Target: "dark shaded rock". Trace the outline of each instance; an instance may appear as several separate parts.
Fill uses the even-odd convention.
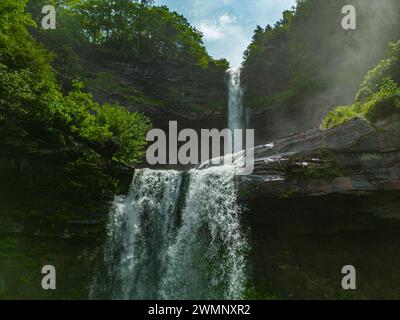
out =
[[[112,138],[102,143],[98,142],[96,143],[92,143],[91,146],[95,151],[106,159],[111,159],[114,154],[118,153],[122,149],[121,142],[116,138]]]
[[[241,198],[245,207],[244,221],[250,227],[252,276],[254,284],[254,299],[400,299],[400,284],[398,250],[400,250],[400,144],[395,132],[400,128],[399,122],[388,121],[375,128],[361,120],[355,120],[327,131],[314,130],[276,140],[273,145],[260,146],[256,148],[255,170],[253,175],[238,178]],[[341,282],[344,276],[341,272],[345,265],[353,265],[357,272],[357,291],[346,291],[342,289]]]
[[[400,198],[398,192],[378,192],[373,194],[364,195],[340,194],[323,195],[316,197],[295,196],[283,199],[278,198],[266,200],[259,199],[247,202],[248,209],[244,219],[251,230],[251,244],[252,248],[251,261],[253,269],[252,275],[257,298],[300,299],[400,299],[400,278],[399,274],[400,262],[397,253],[400,248]],[[344,276],[341,272],[344,265],[353,265],[357,272],[357,291],[346,291],[341,288],[341,281]]]
[[[95,100],[101,103],[112,102],[120,104],[130,111],[143,113],[150,117],[155,127],[167,127],[169,121],[177,121],[186,127],[193,128],[201,127],[208,128],[224,126],[226,121],[226,113],[227,89],[224,81],[225,69],[213,66],[205,69],[194,65],[185,65],[172,61],[137,61],[133,58],[129,61],[121,61],[117,59],[110,63],[109,56],[100,57],[93,52],[85,57],[81,56],[85,82],[88,90],[92,93]]]
[[[124,164],[115,162],[116,161],[112,161],[109,167],[109,173],[118,180],[122,189],[122,193],[126,193],[129,189],[131,183],[135,172],[135,167],[131,165]]]

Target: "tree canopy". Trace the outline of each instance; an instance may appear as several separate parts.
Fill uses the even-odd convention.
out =
[[[82,91],[84,84],[79,81],[74,81],[72,90],[65,95],[61,92],[51,65],[52,55],[36,43],[35,39],[28,33],[28,28],[35,28],[35,24],[30,15],[25,12],[26,1],[3,0],[0,4],[0,144],[4,154],[15,167],[16,172],[20,172],[22,163],[27,167],[32,166],[28,170],[32,176],[22,175],[23,179],[40,180],[39,173],[34,170],[35,166],[61,166],[64,179],[81,180],[80,185],[87,191],[100,192],[105,186],[105,172],[101,172],[112,162],[128,164],[140,162],[145,144],[145,135],[150,126],[149,120],[141,114],[130,112],[118,105],[105,104],[101,105],[93,100],[90,94]],[[58,183],[53,174],[50,185]],[[90,181],[83,181],[86,174]],[[70,176],[67,172],[75,172]]]
[[[53,65],[57,72],[58,79],[65,91],[71,90],[72,81],[77,78],[86,80],[89,90],[96,92],[97,90],[91,86],[93,78],[99,79],[95,72],[103,75],[110,70],[99,70],[102,65],[114,66],[123,64],[130,73],[129,78],[130,92],[138,92],[134,98],[129,94],[118,94],[126,97],[120,103],[130,100],[144,99],[147,104],[153,105],[157,104],[166,108],[176,108],[189,111],[194,110],[206,110],[211,106],[217,105],[220,110],[225,106],[225,87],[224,82],[225,72],[229,65],[226,60],[216,60],[209,56],[202,42],[202,34],[181,15],[170,11],[166,6],[155,6],[152,1],[118,0],[50,0],[57,7],[57,29],[50,32],[46,30],[33,30],[33,36],[56,55]],[[30,2],[28,8],[37,22],[42,18],[41,9],[48,0],[36,0]],[[115,85],[125,86],[127,81],[120,81],[121,72],[106,75],[117,80]],[[208,98],[206,92],[219,91]],[[119,93],[126,90],[120,88]]]

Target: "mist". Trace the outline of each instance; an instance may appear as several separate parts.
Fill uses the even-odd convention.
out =
[[[279,23],[273,27],[273,31],[263,31],[255,35],[252,46],[256,45],[262,48],[245,53],[243,79],[245,92],[244,103],[250,114],[250,126],[255,128],[259,143],[265,143],[277,137],[318,127],[328,112],[337,106],[351,104],[365,75],[384,57],[390,42],[397,41],[400,37],[400,23],[398,18],[400,13],[400,0],[328,0],[324,1],[308,0],[299,0],[290,20],[282,23],[291,27],[284,31]],[[342,26],[342,20],[346,15],[341,13],[344,5],[353,5],[356,11],[356,30],[345,30]],[[272,96],[273,102],[268,101]]]

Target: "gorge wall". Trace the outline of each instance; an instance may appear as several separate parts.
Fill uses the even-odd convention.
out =
[[[390,124],[395,118],[381,125],[387,129],[373,128],[364,121],[356,120],[327,131],[316,130],[275,141],[273,145],[256,147],[256,170],[252,176],[237,177],[240,201],[245,209],[242,219],[243,227],[247,229],[251,247],[248,276],[251,280],[246,289],[246,297],[262,299],[330,299],[375,298],[380,299],[399,298],[399,276],[400,259],[397,254],[400,247],[400,197],[399,136]],[[2,271],[1,298],[28,298],[34,295],[39,298],[88,298],[94,274],[102,262],[107,208],[102,205],[74,212],[69,211],[67,216],[58,215],[56,220],[29,210],[18,216],[15,211],[1,215],[2,255],[1,265]],[[54,264],[59,272],[58,290],[50,293],[40,289],[40,268],[41,264]],[[355,265],[357,272],[358,290],[345,292],[341,287],[341,268],[346,265]]]
[[[399,231],[400,225],[400,136],[396,124],[400,120],[396,118],[380,122],[378,129],[361,120],[354,120],[328,131],[314,130],[275,141],[274,145],[260,146],[256,152],[256,169],[253,176],[240,178],[242,200],[248,208],[245,218],[251,229],[253,270],[256,298],[322,299],[398,299],[400,261],[397,256],[400,243]],[[342,277],[341,270],[346,265],[356,266],[358,286],[356,291],[344,291],[341,286]]]

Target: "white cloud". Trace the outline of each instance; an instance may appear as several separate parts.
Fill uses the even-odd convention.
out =
[[[219,40],[232,33],[233,29],[237,29],[239,26],[235,25],[236,19],[234,16],[229,16],[228,14],[224,14],[218,18],[216,22],[209,23],[205,22],[200,23],[198,28],[203,34],[205,40],[214,41]]]
[[[248,42],[248,38],[245,33],[245,32],[235,16],[225,13],[216,18],[214,21],[204,21],[200,23],[198,28],[203,34],[205,42],[207,43],[209,47],[213,48],[213,55],[217,58],[227,58],[233,67],[238,67],[241,62],[242,53],[246,49]]]
[[[219,25],[224,26],[231,24],[235,22],[236,22],[236,17],[232,16],[227,15],[229,14],[225,14],[219,17]]]
[[[203,23],[199,25],[199,29],[203,34],[205,40],[208,40],[213,41],[218,40],[224,37],[224,35],[222,31],[220,30],[219,26],[215,25],[205,24],[207,23]]]
[[[204,40],[209,46],[213,48],[213,55],[217,58],[227,58],[233,67],[238,67],[241,63],[243,51],[246,49],[249,40],[245,32],[235,16],[225,13],[216,18],[214,21],[204,21],[199,24],[198,28],[203,34]]]

